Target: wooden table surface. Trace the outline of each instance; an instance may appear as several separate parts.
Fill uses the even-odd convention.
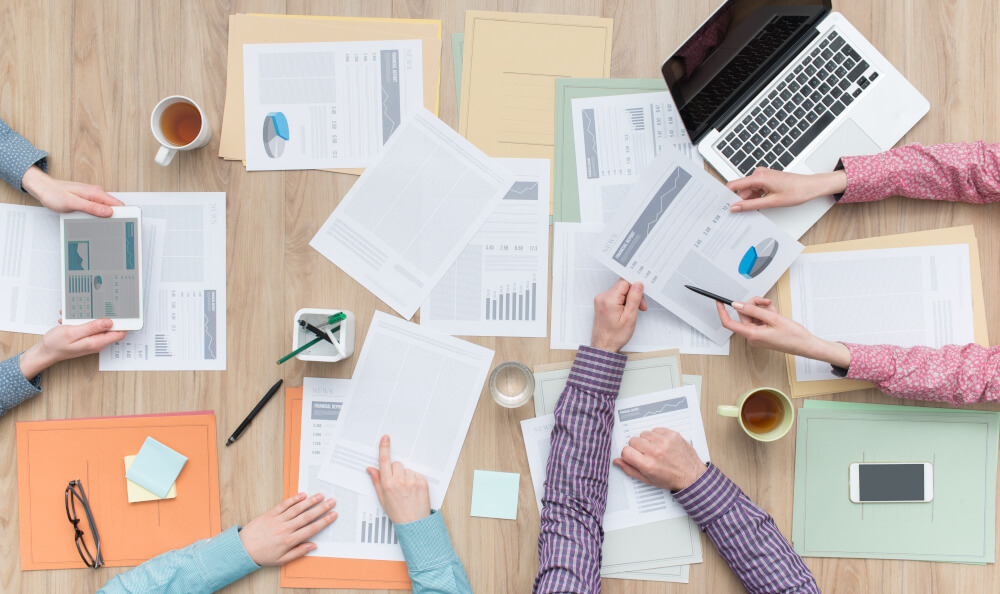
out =
[[[283,413],[281,404],[268,405],[236,448],[222,448],[224,439],[278,375],[294,387],[306,376],[351,377],[356,358],[332,365],[294,361],[275,369],[273,360],[288,350],[288,323],[300,307],[339,307],[357,313],[359,350],[374,311],[389,308],[307,245],[309,240],[354,182],[354,177],[318,171],[247,173],[241,164],[217,158],[226,76],[228,16],[235,13],[278,13],[440,19],[443,23],[440,118],[457,128],[450,34],[463,31],[465,9],[588,14],[614,18],[612,77],[659,77],[659,63],[719,4],[719,0],[612,0],[480,1],[444,0],[260,1],[7,0],[0,5],[0,117],[50,155],[50,173],[57,177],[98,184],[111,191],[223,191],[227,193],[229,354],[226,372],[97,372],[97,356],[58,365],[44,375],[44,392],[0,418],[0,459],[15,461],[14,423],[20,421],[213,409],[217,418],[223,527],[246,522],[281,500]],[[997,139],[999,5],[992,0],[842,0],[835,6],[930,100],[931,111],[903,140],[930,143]],[[512,411],[498,407],[484,389],[442,510],[453,540],[476,592],[529,592],[537,565],[538,517],[518,422],[534,413],[530,405]],[[714,462],[771,515],[785,536],[791,532],[794,436],[766,446],[749,440],[733,423],[710,413],[755,385],[788,388],[783,357],[750,349],[736,337],[728,357],[682,356],[683,372],[704,375],[704,421]],[[918,202],[895,198],[876,204],[838,206],[802,238],[810,244],[973,223],[980,245],[990,330],[998,337],[1000,279],[996,275],[998,207]],[[998,566],[895,561],[807,558],[823,590],[841,592],[979,592],[1000,590]],[[121,569],[20,572],[15,463],[0,467],[0,591],[69,592],[93,591]],[[153,163],[157,145],[148,127],[149,114],[158,100],[173,93],[191,96],[206,109],[216,135],[206,149],[180,154],[168,168]],[[517,522],[468,517],[473,469],[519,472],[522,476]],[[691,566],[690,585],[604,580],[605,592],[732,592],[741,586],[704,536],[704,563]],[[548,339],[475,338],[471,341],[496,350],[496,362],[513,359],[533,364],[571,360],[573,352],[548,350]],[[279,570],[268,567],[234,584],[230,592],[277,592]],[[10,357],[39,340],[35,336],[0,332],[0,357]],[[839,396],[857,402],[899,402],[869,390]],[[3,184],[0,201],[15,204],[36,204]]]

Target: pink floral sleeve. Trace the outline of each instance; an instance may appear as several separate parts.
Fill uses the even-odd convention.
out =
[[[1000,401],[1000,347],[987,348],[976,344],[961,346],[952,345],[939,349],[921,346],[909,348],[884,345],[872,346],[845,343],[851,353],[851,360],[846,378],[870,381],[884,393],[902,398],[942,402],[958,405]]]
[[[960,143],[926,146],[911,144],[871,156],[842,158],[842,163],[847,176],[846,190],[840,199],[841,203],[877,201],[892,196],[902,196],[921,199],[986,203],[1000,200],[1000,145],[981,142]]]

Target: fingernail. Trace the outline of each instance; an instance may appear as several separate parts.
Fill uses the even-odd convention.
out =
[[[317,549],[317,545],[313,544],[311,544],[308,546],[308,550],[312,551]]]
[[[110,319],[106,319],[101,321],[101,326],[105,328],[111,328],[113,324],[113,323]]]
[[[734,205],[730,207],[730,211],[733,212],[739,212],[741,209],[741,207],[737,205]]]
[[[744,305],[742,302],[733,302],[732,306],[734,309],[741,310],[743,309]]]

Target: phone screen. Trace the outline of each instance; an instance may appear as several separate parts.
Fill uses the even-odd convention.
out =
[[[924,501],[924,464],[859,464],[858,468],[859,490],[859,500],[864,501]]]
[[[137,219],[114,218],[110,219],[68,219],[64,221],[66,260],[66,319],[123,318],[140,318],[139,279],[137,267]]]

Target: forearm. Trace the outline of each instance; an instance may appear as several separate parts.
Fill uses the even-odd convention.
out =
[[[581,346],[571,371],[569,381],[557,405],[546,474],[539,542],[539,571],[534,586],[536,592],[589,592],[599,590],[601,549],[603,535],[602,524],[606,503],[614,404],[627,358],[622,355]]]
[[[438,511],[432,511],[431,515],[416,521],[395,525],[395,531],[404,555],[414,594],[445,592],[457,594],[471,593],[472,589],[461,561],[455,552],[442,517]]]
[[[22,186],[22,179],[27,171],[34,165],[38,165],[40,173],[47,170],[47,153],[36,148],[27,140],[7,125],[4,121],[0,118],[0,178],[17,190],[26,191]]]
[[[951,345],[938,349],[927,347],[914,347],[908,348],[886,345],[871,346],[867,345],[847,344],[851,359],[846,378],[870,381],[884,393],[903,398],[944,402],[958,405],[1000,401],[1000,347],[989,348],[974,344],[961,346]]]
[[[29,375],[22,372],[22,368],[19,363],[25,353],[21,354],[0,362],[0,417],[10,409],[41,392],[40,377],[38,373]]]
[[[748,592],[755,594],[786,592],[791,593],[818,593],[819,589],[808,567],[779,532],[772,518],[757,506],[713,465],[693,484],[674,495],[675,499],[707,535]]]
[[[842,164],[848,180],[840,202],[862,202],[879,200],[896,195],[920,199],[985,203],[1000,200],[1000,145],[981,142],[927,145],[911,144],[871,156],[843,157]]]
[[[214,537],[196,542],[184,548],[164,553],[130,570],[114,577],[97,592],[107,594],[122,594],[140,592],[147,594],[197,594],[214,592],[259,568],[248,555],[240,539],[238,528],[234,526]]]

